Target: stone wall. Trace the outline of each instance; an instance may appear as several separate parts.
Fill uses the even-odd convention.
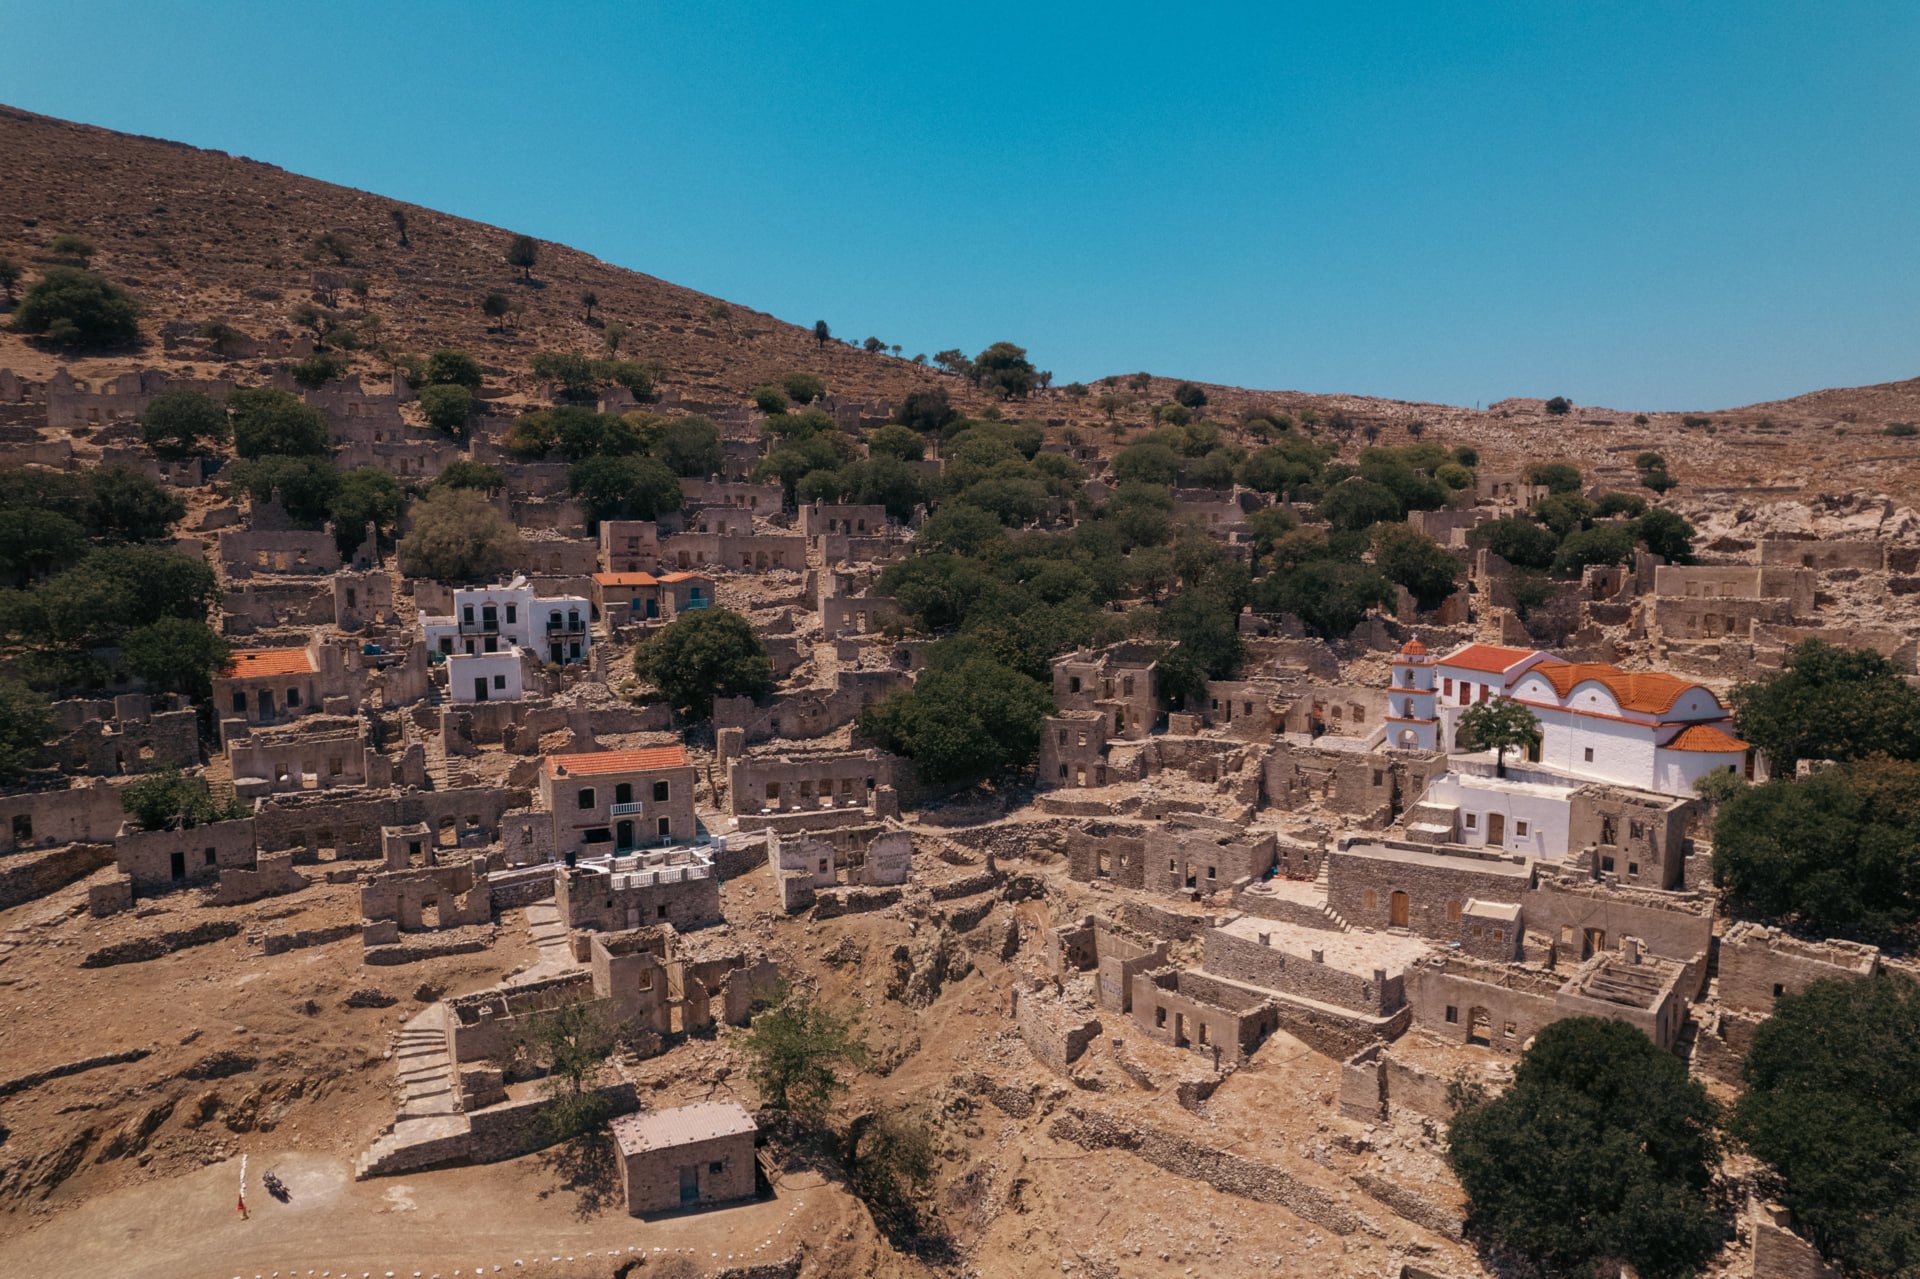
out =
[[[1577,960],[1628,936],[1639,937],[1654,955],[1685,961],[1708,950],[1712,937],[1714,914],[1711,900],[1631,889],[1570,877],[1554,876],[1541,872],[1521,900],[1525,927],[1551,938],[1562,955]]]
[[[1353,926],[1385,929],[1395,925],[1396,894],[1404,894],[1405,926],[1416,935],[1451,941],[1458,936],[1462,922],[1457,914],[1469,899],[1519,904],[1532,880],[1526,867],[1512,862],[1467,856],[1445,856],[1358,844],[1348,849],[1333,849],[1328,854],[1328,905]]]
[[[83,843],[8,857],[0,863],[0,910],[8,909],[39,898],[86,877],[114,860],[114,848],[107,843]]]
[[[1316,961],[1311,954],[1292,953],[1281,946],[1265,945],[1220,929],[1211,929],[1205,934],[1203,967],[1210,973],[1234,981],[1374,1015],[1389,1015],[1405,1002],[1404,977],[1378,969],[1370,976],[1347,971]]]
[[[1032,988],[1016,988],[1013,992],[1013,1018],[1021,1036],[1036,1060],[1058,1074],[1067,1075],[1073,1063],[1083,1055],[1088,1045],[1102,1033],[1101,1021],[1084,1007],[1075,1008],[1066,1004],[1056,995]]]
[[[130,878],[136,891],[151,892],[215,882],[223,870],[252,868],[256,861],[255,823],[252,817],[182,830],[127,831],[115,841],[116,862],[121,873]]]
[[[118,791],[104,780],[90,779],[70,788],[24,791],[0,796],[0,853],[79,842],[109,842],[117,836],[126,817]]]
[[[1732,1009],[1768,1015],[1779,994],[1800,992],[1816,981],[1826,979],[1850,980],[1875,974],[1881,967],[1881,953],[1874,947],[1846,941],[1809,942],[1796,938],[1779,930],[1744,921],[1731,925],[1719,942],[1717,993],[1721,1003]]]

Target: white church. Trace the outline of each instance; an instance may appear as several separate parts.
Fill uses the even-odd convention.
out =
[[[1506,696],[1530,709],[1542,725],[1542,741],[1527,760],[1570,779],[1607,783],[1690,798],[1698,778],[1723,769],[1753,775],[1753,751],[1735,736],[1730,710],[1706,687],[1663,672],[1627,672],[1606,663],[1569,663],[1543,651],[1471,643],[1435,659],[1417,639],[1409,641],[1393,659],[1385,744],[1401,749],[1456,750],[1457,721],[1466,707]]]

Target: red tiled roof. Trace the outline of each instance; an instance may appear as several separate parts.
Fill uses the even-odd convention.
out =
[[[1400,654],[1412,657],[1425,656],[1428,651],[1425,645],[1416,638],[1411,638],[1400,650]]]
[[[1748,743],[1736,738],[1713,725],[1697,724],[1684,729],[1665,745],[1664,749],[1708,753],[1739,753],[1748,750]]]
[[[713,579],[709,575],[685,571],[679,571],[660,576],[659,581],[663,583],[676,583],[691,580],[695,580],[711,582]]]
[[[625,587],[640,587],[657,585],[662,580],[646,572],[622,572],[620,573],[594,573],[591,579],[602,586]]]
[[[1559,695],[1564,698],[1580,683],[1592,680],[1608,688],[1623,709],[1644,713],[1662,714],[1670,710],[1684,694],[1700,685],[1663,672],[1626,672],[1606,663],[1572,663],[1545,661],[1532,668],[1551,682]]]
[[[1503,673],[1533,654],[1534,650],[1522,649],[1483,644],[1470,644],[1440,659],[1440,664],[1497,674]]]
[[[226,678],[250,678],[312,673],[316,670],[310,651],[303,647],[234,651],[231,656],[231,664],[222,672]]]
[[[627,772],[654,771],[687,765],[688,761],[684,745],[673,745],[622,751],[601,751],[550,756],[547,761],[548,770],[552,776],[577,776]]]

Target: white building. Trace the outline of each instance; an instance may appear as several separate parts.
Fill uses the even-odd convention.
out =
[[[1752,774],[1751,748],[1735,736],[1729,709],[1706,687],[1663,672],[1628,672],[1605,663],[1568,663],[1545,652],[1482,644],[1464,645],[1427,666],[1415,640],[1395,659],[1389,725],[1394,745],[1431,743],[1439,749],[1457,749],[1456,726],[1466,707],[1504,696],[1527,706],[1542,723],[1542,743],[1527,758],[1566,776],[1679,796],[1693,796],[1695,781],[1713,771],[1731,769]]]
[[[545,662],[568,664],[584,660],[591,643],[591,606],[586,596],[537,597],[524,577],[516,577],[509,585],[455,590],[452,616],[422,616],[421,625],[429,650],[449,656],[499,653],[516,646]]]

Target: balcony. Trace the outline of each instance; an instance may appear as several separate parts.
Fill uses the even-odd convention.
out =
[[[583,634],[587,632],[589,624],[586,619],[579,617],[564,618],[557,615],[549,615],[545,629],[548,635]]]
[[[637,802],[631,803],[617,803],[610,805],[609,812],[612,817],[620,817],[641,815],[644,804]]]
[[[498,634],[500,626],[498,615],[483,615],[477,620],[463,620],[458,625],[458,634],[465,635]]]

